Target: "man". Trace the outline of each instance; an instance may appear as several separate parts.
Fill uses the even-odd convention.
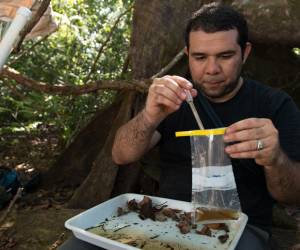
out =
[[[194,97],[201,118],[206,128],[215,127],[207,113],[200,104],[198,92],[203,94],[213,111],[227,128],[224,139],[229,145],[225,150],[232,159],[233,167],[242,209],[249,217],[249,229],[257,238],[255,245],[250,245],[250,249],[265,249],[270,231],[272,215],[272,207],[275,200],[287,203],[294,203],[299,202],[300,187],[299,183],[300,177],[300,143],[300,112],[289,96],[282,92],[274,90],[257,82],[243,79],[240,75],[243,65],[246,61],[251,51],[251,45],[248,41],[248,32],[246,20],[238,13],[230,8],[214,4],[210,4],[202,7],[189,21],[186,31],[186,48],[193,85],[187,80],[178,76],[167,76],[154,80],[150,88],[145,107],[135,118],[119,129],[116,136],[112,153],[114,161],[118,164],[124,164],[138,160],[147,151],[158,143],[160,147],[161,159],[161,171],[160,194],[165,197],[189,201],[191,197],[191,166],[189,138],[181,139],[174,137],[176,131],[197,129],[197,125],[186,102],[186,90],[190,91]]]
[[[231,158],[236,182],[243,212],[249,216],[249,222],[236,249],[268,249],[273,205],[275,200],[287,203],[299,203],[300,181],[300,113],[296,106],[289,96],[280,91],[274,90],[255,81],[243,79],[240,75],[243,65],[246,61],[251,51],[251,45],[248,41],[248,28],[244,17],[231,8],[215,4],[204,6],[191,17],[186,29],[186,51],[189,61],[189,66],[193,84],[185,78],[178,76],[166,76],[155,79],[150,87],[145,107],[138,115],[118,130],[112,150],[113,161],[120,165],[136,161],[157,143],[160,148],[161,170],[160,195],[164,197],[187,201],[191,201],[191,158],[189,138],[175,138],[175,131],[192,130],[197,129],[197,124],[186,102],[186,91],[190,91],[194,99],[195,105],[206,128],[213,128],[221,124],[227,127],[224,138],[228,145],[225,150]]]

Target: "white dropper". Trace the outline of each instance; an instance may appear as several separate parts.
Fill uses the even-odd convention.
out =
[[[24,7],[20,7],[17,11],[15,17],[9,27],[0,43],[0,70],[1,70],[7,59],[12,50],[13,47],[16,41],[18,40],[20,31],[22,30],[26,23],[30,20],[31,16],[31,12],[28,8]]]
[[[195,118],[200,129],[203,130],[204,128],[203,124],[196,109],[194,105],[193,98],[189,90],[184,91],[186,92],[186,96],[187,96],[186,100],[190,107]]]

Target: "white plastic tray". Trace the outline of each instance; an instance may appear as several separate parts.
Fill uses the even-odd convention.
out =
[[[87,228],[94,227],[106,220],[105,227],[112,229],[117,229],[129,224],[130,226],[117,231],[125,234],[144,237],[157,237],[154,239],[166,243],[172,243],[172,246],[177,245],[177,249],[204,249],[233,250],[237,244],[246,225],[248,218],[243,212],[238,220],[228,220],[224,221],[229,227],[229,239],[223,244],[218,240],[217,233],[214,238],[194,233],[181,234],[176,226],[176,222],[171,220],[163,222],[149,220],[141,220],[136,213],[130,213],[116,218],[118,207],[125,207],[128,200],[134,199],[138,202],[142,200],[144,196],[136,194],[123,194],[98,205],[70,219],[65,222],[65,227],[73,231],[73,233],[77,238],[103,248],[114,250],[133,250],[138,248],[102,237],[86,230]],[[154,205],[165,203],[168,207],[180,209],[187,212],[192,211],[192,203],[150,196]],[[202,224],[207,223],[203,220]],[[214,221],[218,223],[223,221]]]

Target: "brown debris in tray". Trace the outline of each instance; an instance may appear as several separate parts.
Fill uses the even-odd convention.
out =
[[[227,234],[223,235],[221,235],[218,237],[219,241],[223,244],[226,243],[227,239],[228,241],[229,235]]]
[[[147,219],[148,218],[152,219],[154,221],[158,220],[159,221],[163,221],[167,220],[166,216],[170,217],[163,213],[166,213],[164,212],[160,212],[164,210],[167,205],[163,204],[155,206],[152,205],[152,201],[149,197],[145,196],[144,196],[143,200],[139,202],[138,202],[134,199],[131,200],[127,202],[127,207],[129,211],[128,212],[131,211],[139,213],[139,217],[143,220]],[[127,213],[126,209],[120,210],[123,208],[118,208],[118,216],[120,216]],[[173,213],[177,213],[175,212],[181,210],[171,209]],[[174,217],[177,215],[173,215]]]
[[[216,230],[224,230],[225,232],[229,232],[229,230],[228,226],[224,223],[212,223],[208,224],[204,224],[211,229]]]
[[[127,208],[121,208],[119,207],[117,212],[119,217],[131,211],[138,213],[140,218],[143,220],[149,218],[154,221],[165,221],[169,218],[173,220],[178,222],[176,225],[179,229],[182,234],[186,234],[194,230],[197,234],[212,237],[212,230],[224,230],[226,234],[218,236],[219,241],[223,244],[228,240],[229,236],[228,234],[229,230],[227,224],[223,223],[212,223],[204,224],[201,229],[197,229],[197,224],[192,224],[192,212],[182,212],[182,210],[170,208],[164,204],[153,206],[152,201],[148,196],[144,196],[143,201],[138,202],[134,199],[127,202]],[[212,210],[205,208],[197,208],[196,213],[196,221],[208,220],[209,219],[237,219],[237,212],[233,211],[221,210]],[[160,235],[156,235],[155,238],[159,236]]]
[[[190,224],[192,224],[192,220],[191,213],[189,212],[185,212],[182,214],[180,214],[180,221],[186,221]]]
[[[120,216],[128,213],[131,212],[121,207],[118,207],[117,212],[117,216]]]
[[[191,213],[186,213],[186,212],[184,213],[179,215],[179,222],[176,226],[179,228],[181,233],[184,234],[189,233],[191,231],[192,227],[195,227],[195,225],[192,225]]]
[[[133,199],[127,202],[127,206],[130,211],[138,211],[139,207],[138,208],[138,204],[135,199]]]
[[[155,212],[152,206],[152,201],[149,197],[145,196],[144,196],[143,200],[139,203],[140,208],[139,217],[143,220],[149,218],[155,221]]]
[[[181,211],[177,209],[168,208],[164,208],[162,211],[163,214],[168,217],[176,221],[179,221],[179,218],[177,213],[178,213]]]
[[[211,237],[211,229],[206,225],[204,225],[201,230],[196,230],[196,233],[201,235],[205,235]]]
[[[160,212],[155,213],[155,220],[158,221],[162,222],[167,220],[169,218],[163,214],[161,210]]]
[[[181,221],[177,224],[175,225],[181,230],[179,231],[183,234],[186,234],[190,232],[191,230],[191,226],[188,222],[184,221]]]

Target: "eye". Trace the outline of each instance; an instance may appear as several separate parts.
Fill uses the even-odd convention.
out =
[[[230,53],[231,54],[224,54],[220,55],[221,60],[222,59],[226,59],[224,60],[232,58],[234,54]]]
[[[206,57],[204,56],[195,56],[195,58],[194,56],[195,60],[200,61],[202,61],[206,59]]]

